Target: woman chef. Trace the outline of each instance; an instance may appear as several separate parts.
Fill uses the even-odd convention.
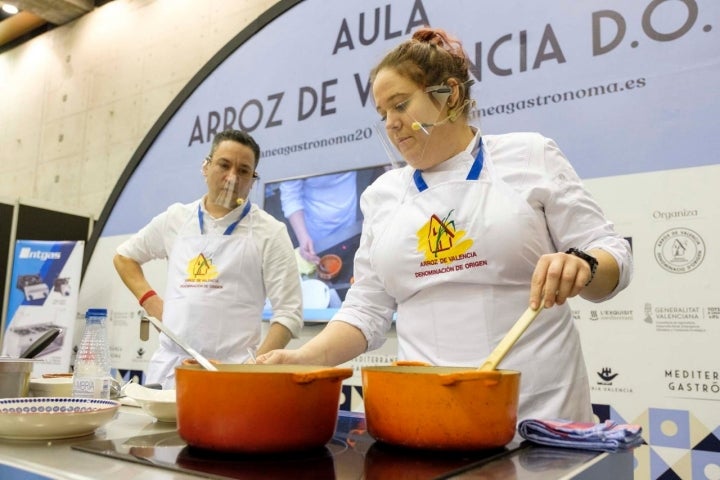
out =
[[[389,139],[408,165],[388,172],[366,189],[361,198],[364,223],[360,247],[355,258],[353,283],[340,310],[321,333],[297,350],[277,350],[257,358],[258,363],[340,364],[383,343],[395,311],[399,359],[424,361],[436,365],[479,366],[528,306],[555,307],[544,310],[503,360],[502,368],[522,371],[519,419],[534,417],[592,421],[589,385],[579,338],[566,299],[578,295],[595,302],[609,299],[628,285],[633,270],[628,242],[618,235],[585,189],[574,170],[553,141],[533,132],[483,136],[467,122],[471,106],[468,60],[459,42],[441,30],[425,28],[387,54],[371,74],[373,96]]]
[[[259,159],[259,147],[251,136],[241,131],[225,130],[214,137],[210,153],[203,163],[202,170],[209,190],[204,197],[190,204],[174,204],[117,248],[114,264],[123,281],[150,315],[162,320],[168,327],[203,355],[225,362],[240,363],[249,359],[249,349],[261,353],[286,346],[290,339],[297,336],[302,326],[302,297],[299,274],[291,240],[284,225],[246,199],[257,176],[256,170]],[[150,361],[145,382],[162,384],[164,388],[174,388],[174,369],[187,355],[166,336],[161,334],[159,347]],[[167,286],[164,299],[157,295],[144,276],[141,265],[151,259],[168,258]],[[273,312],[268,333],[260,345],[262,312],[266,297],[270,300]]]

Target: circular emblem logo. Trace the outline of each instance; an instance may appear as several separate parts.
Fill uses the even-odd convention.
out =
[[[656,260],[661,267],[670,272],[679,274],[689,272],[695,269],[702,263],[705,256],[706,248],[703,239],[695,232],[686,228],[674,228],[662,233],[656,242],[654,251]]]

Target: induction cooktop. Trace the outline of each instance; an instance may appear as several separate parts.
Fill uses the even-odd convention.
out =
[[[176,431],[110,440],[94,440],[73,445],[73,449],[155,467],[217,479],[311,479],[315,480],[334,479],[369,479],[407,478],[422,479],[449,478],[469,469],[474,469],[488,463],[503,464],[497,461],[526,446],[514,443],[499,449],[465,452],[429,451],[402,448],[377,442],[367,433],[363,415],[349,412],[340,412],[335,436],[322,448],[304,451],[278,454],[233,454],[208,451],[187,445],[180,437]]]

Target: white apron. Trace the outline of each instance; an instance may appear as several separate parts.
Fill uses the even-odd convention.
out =
[[[371,254],[375,268],[389,294],[395,297],[398,305],[396,326],[400,359],[424,361],[436,365],[479,366],[528,306],[531,276],[540,255],[555,251],[541,212],[537,212],[514,190],[494,174],[492,161],[481,143],[468,176],[427,187],[420,171],[415,172],[413,185],[387,222],[387,228],[379,235]],[[562,417],[577,420],[591,420],[589,389],[577,331],[573,327],[568,303],[542,312],[502,362],[500,368],[522,371],[520,417],[551,418]],[[472,161],[472,153],[465,151],[452,161],[463,157]]]
[[[168,258],[168,278],[164,301],[163,322],[177,335],[206,357],[230,363],[244,363],[249,357],[247,348],[256,349],[261,337],[261,317],[265,296],[260,257],[252,240],[252,223],[245,232],[231,235],[236,226],[250,211],[249,201],[243,209],[238,220],[229,226],[223,235],[213,234],[203,234],[203,212],[198,208],[199,234],[178,237]],[[161,333],[159,345],[149,364],[146,383],[161,383],[164,389],[174,389],[175,377],[174,368],[189,356],[165,335]]]

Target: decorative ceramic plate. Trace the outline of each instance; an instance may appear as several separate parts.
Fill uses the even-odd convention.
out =
[[[62,397],[41,397],[18,398],[0,399],[0,438],[20,440],[51,439],[70,438],[92,434],[99,427],[114,419],[120,406],[119,402],[111,400]]]

